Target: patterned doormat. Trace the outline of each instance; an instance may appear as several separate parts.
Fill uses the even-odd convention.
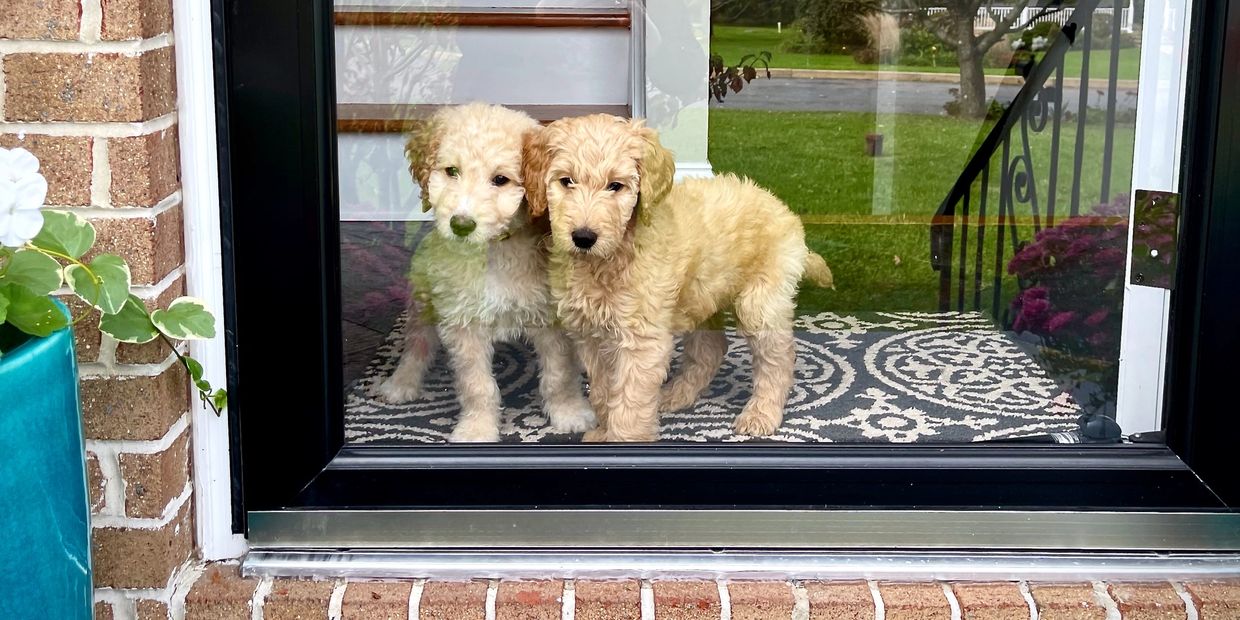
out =
[[[732,433],[732,421],[749,397],[751,381],[748,345],[734,332],[728,332],[729,349],[722,368],[694,407],[662,416],[661,441],[720,442],[755,441],[804,442],[974,442],[1077,429],[1078,404],[1037,364],[1035,348],[996,329],[990,321],[976,313],[875,313],[864,317],[826,313],[798,318],[796,379],[782,427],[771,438],[753,439]],[[428,372],[422,398],[404,405],[389,405],[371,396],[371,390],[395,369],[403,339],[401,318],[362,377],[347,388],[345,440],[361,444],[404,445],[445,442],[459,411],[445,352]],[[571,443],[581,438],[549,432],[537,392],[537,364],[531,347],[523,343],[497,345],[494,368],[503,396],[502,442]]]

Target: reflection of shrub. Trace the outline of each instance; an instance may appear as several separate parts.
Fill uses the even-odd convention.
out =
[[[801,49],[788,51],[798,51],[828,53],[850,53],[859,47],[867,45],[869,39],[867,31],[862,20],[863,16],[878,12],[881,7],[876,0],[805,0],[801,8],[802,19],[798,20],[799,29],[802,33],[802,40],[797,44],[815,46],[819,49]]]
[[[868,39],[865,50],[872,52],[877,61],[886,64],[897,63],[901,48],[901,34],[898,20],[892,15],[885,13],[874,13],[863,16],[861,20],[866,30]]]
[[[985,53],[983,60],[984,66],[990,68],[1006,68],[1011,66],[1015,53],[1006,39],[1001,39]]]
[[[1012,45],[1013,49],[1018,48],[1024,51],[1040,51],[1035,43],[1039,39],[1044,41],[1047,46],[1062,32],[1062,28],[1057,22],[1047,22],[1039,22],[1021,32],[1017,39],[1021,43],[1018,45]]]
[[[954,48],[946,43],[936,35],[928,30],[918,27],[911,27],[902,32],[900,64],[915,66],[953,66],[958,64]]]
[[[1095,48],[1110,48],[1112,43],[1113,26],[1112,15],[1093,15],[1090,31],[1091,43]],[[1137,40],[1133,33],[1126,33],[1121,31],[1119,41],[1119,48],[1131,48],[1136,46]]]
[[[962,116],[962,108],[963,104],[959,88],[953,88],[948,91],[954,98],[943,105],[945,113],[950,116],[957,117]],[[998,100],[991,100],[987,109],[985,116],[986,120],[996,120],[1003,114],[1006,108]]]

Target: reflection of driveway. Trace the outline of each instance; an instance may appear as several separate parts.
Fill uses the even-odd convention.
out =
[[[750,83],[739,93],[729,93],[722,105],[711,98],[711,108],[751,109],[785,111],[812,111],[883,112],[938,115],[943,113],[943,104],[953,99],[950,90],[956,86],[950,83],[886,80],[777,78],[768,79],[760,78]],[[1014,97],[1019,87],[1015,85],[988,85],[988,95],[1006,103]],[[1136,89],[1121,89],[1117,97],[1117,109],[1132,110],[1136,105]],[[1074,88],[1065,88],[1065,107],[1075,112],[1080,92]],[[1089,105],[1100,109],[1106,105],[1105,97],[1099,90],[1091,89],[1089,93]]]

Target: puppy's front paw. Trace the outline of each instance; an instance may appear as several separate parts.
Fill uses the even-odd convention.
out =
[[[751,436],[769,436],[777,430],[781,423],[782,415],[765,412],[746,406],[742,413],[735,419],[734,426],[736,434]]]
[[[448,436],[448,441],[452,443],[465,443],[498,442],[500,438],[498,427],[495,423],[485,420],[467,419],[459,421],[452,433]]]
[[[603,428],[594,428],[584,433],[582,441],[589,443],[599,443],[608,441],[607,430]]]
[[[417,384],[410,384],[398,381],[396,377],[392,376],[372,390],[372,394],[380,400],[390,404],[401,404],[409,402],[416,399],[420,396],[421,386]]]
[[[549,404],[546,409],[553,430],[560,433],[579,433],[593,429],[596,425],[596,417],[588,402],[582,396],[555,404]]]

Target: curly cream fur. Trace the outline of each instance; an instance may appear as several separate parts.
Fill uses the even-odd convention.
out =
[[[806,249],[801,221],[773,195],[745,179],[728,175],[673,184],[674,159],[659,143],[655,132],[639,123],[602,114],[554,122],[528,145],[524,162],[531,213],[549,210],[552,230],[551,286],[561,321],[578,344],[590,378],[590,398],[601,426],[587,434],[587,440],[652,441],[658,438],[658,412],[689,406],[707,385],[723,359],[722,313],[732,310],[752,349],[755,381],[753,395],[735,421],[736,431],[748,435],[770,435],[782,422],[783,410],[793,379],[794,353],[792,327],[796,290],[804,274],[816,283],[829,285],[830,273],[822,259]],[[676,334],[686,334],[684,371],[663,388]],[[596,243],[585,251],[573,245],[572,232],[584,228],[598,234]]]
[[[441,342],[448,351],[462,412],[450,441],[495,441],[499,440],[500,392],[492,373],[493,343],[525,337],[533,343],[541,364],[540,389],[551,425],[561,432],[579,432],[594,426],[594,415],[580,390],[579,369],[569,340],[556,328],[547,279],[546,218],[532,220],[524,207],[521,160],[523,145],[541,131],[538,124],[526,114],[486,103],[443,108],[408,140],[406,149],[411,172],[421,187],[424,201],[433,211],[435,227],[416,249],[411,266],[412,291],[404,352],[393,375],[378,388],[378,396],[394,403],[418,397],[425,372]],[[454,234],[449,221],[458,215],[474,220],[476,228],[464,237]],[[501,184],[494,182],[498,175],[510,180]]]

